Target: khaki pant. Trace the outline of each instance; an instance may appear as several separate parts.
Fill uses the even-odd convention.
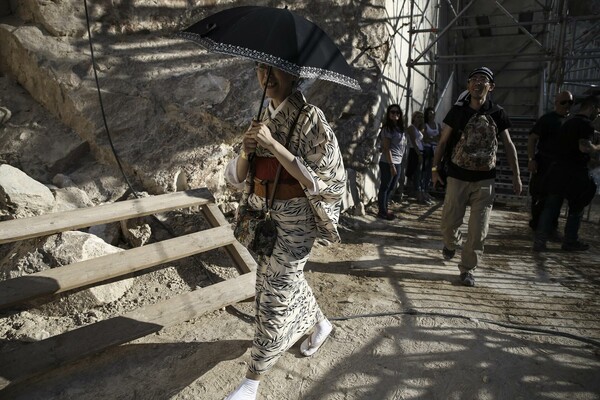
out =
[[[458,267],[461,273],[473,271],[479,265],[483,252],[485,239],[488,233],[489,219],[495,195],[494,179],[483,180],[474,182],[463,181],[448,176],[441,223],[441,230],[445,247],[452,250],[461,244],[462,239],[460,229],[468,205],[470,209],[467,237],[462,249],[461,258]]]

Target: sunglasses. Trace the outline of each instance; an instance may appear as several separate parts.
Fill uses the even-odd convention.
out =
[[[401,114],[401,111],[397,110],[392,110],[388,113],[391,114]]]
[[[559,104],[564,106],[565,105],[570,104],[568,105],[573,105],[574,103],[574,101],[572,100],[562,100],[564,101],[560,101]]]
[[[479,78],[473,77],[473,78],[468,79],[469,82],[476,83],[488,84],[492,82],[487,78],[485,77],[481,77]]]

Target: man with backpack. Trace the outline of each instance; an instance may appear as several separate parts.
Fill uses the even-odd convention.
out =
[[[502,140],[509,164],[513,172],[513,191],[520,195],[522,188],[516,150],[508,131],[510,121],[504,109],[487,98],[495,86],[493,72],[488,67],[478,67],[468,75],[467,90],[452,107],[444,119],[444,125],[438,146],[435,151],[432,170],[432,179],[434,183],[445,184],[440,175],[440,162],[444,160],[446,179],[446,192],[442,214],[441,229],[444,244],[443,257],[448,260],[454,257],[457,247],[461,245],[462,239],[460,228],[468,205],[470,209],[467,237],[461,252],[461,259],[458,265],[461,283],[467,286],[475,286],[473,272],[479,264],[484,251],[484,242],[488,232],[489,220],[495,195],[496,157],[499,139]]]

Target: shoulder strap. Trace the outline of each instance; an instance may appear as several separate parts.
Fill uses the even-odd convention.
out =
[[[305,106],[303,105],[299,110],[288,132],[285,145],[286,149],[289,147],[293,133],[294,131],[300,116],[304,110]],[[269,204],[272,204],[276,193],[277,186],[281,171],[282,167],[281,163],[279,163],[276,173],[273,185],[273,191],[270,197],[270,201],[268,200],[266,205],[269,210]]]

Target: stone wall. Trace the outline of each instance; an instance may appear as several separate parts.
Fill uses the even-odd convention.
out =
[[[206,52],[194,44],[171,37],[172,33],[211,13],[245,3],[238,1],[202,1],[142,0],[134,2],[123,1],[94,1],[89,10],[96,63],[108,128],[125,172],[138,190],[160,193],[205,185],[214,193],[219,203],[226,203],[235,199],[223,179],[223,167],[239,147],[240,135],[257,109],[260,93],[250,62]],[[405,67],[407,26],[403,26],[402,12],[395,1],[352,2],[338,1],[298,1],[288,5],[294,10],[319,24],[336,42],[355,71],[363,90],[359,92],[326,82],[310,82],[305,89],[309,101],[322,108],[333,127],[343,148],[346,165],[353,170],[355,198],[349,201],[369,202],[375,197],[377,153],[375,143],[382,112],[390,101],[402,101],[407,87]],[[15,80],[40,104],[69,129],[77,134],[98,164],[116,167],[100,110],[90,55],[83,2],[75,0],[58,1],[27,0],[11,3],[11,14],[0,19],[0,72]],[[414,76],[411,84],[413,97],[409,107],[420,107],[431,91],[421,78]],[[285,2],[269,1],[262,5],[282,6]]]

